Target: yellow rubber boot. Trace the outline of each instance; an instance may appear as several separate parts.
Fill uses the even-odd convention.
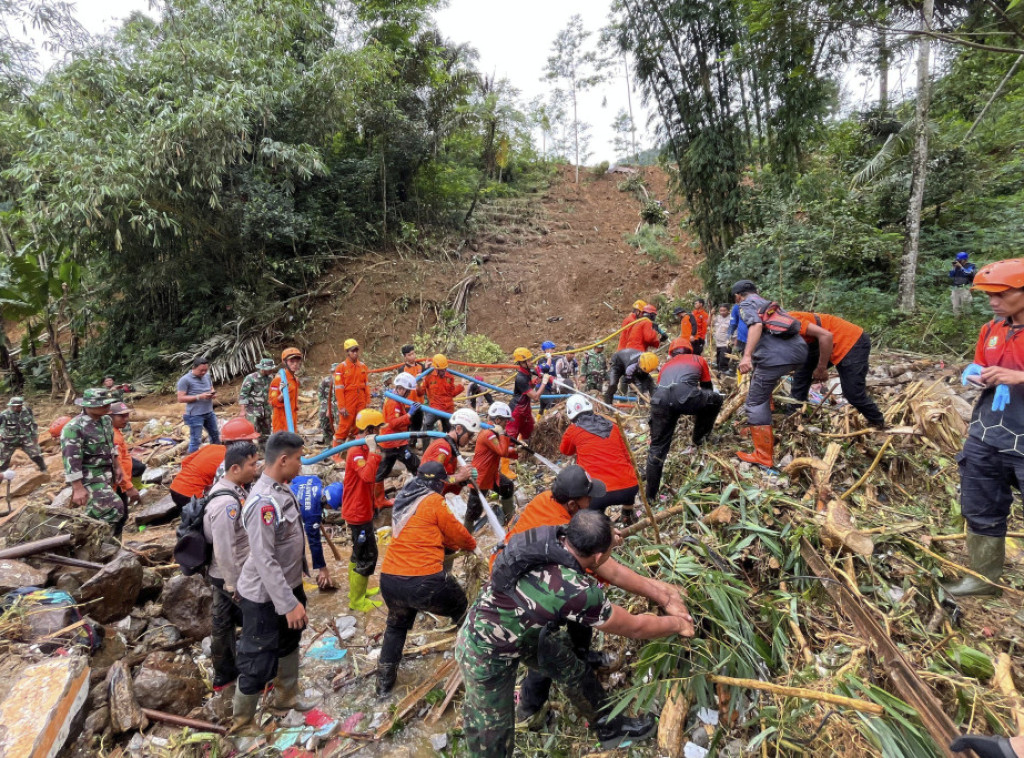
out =
[[[367,591],[368,577],[362,576],[356,572],[354,563],[349,563],[349,599],[350,609],[362,612],[368,612],[382,605],[381,601],[377,600],[371,600],[367,598]]]

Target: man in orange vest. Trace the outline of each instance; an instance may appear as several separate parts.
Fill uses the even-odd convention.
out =
[[[655,306],[648,304],[642,310],[642,317],[626,331],[625,349],[635,349],[641,352],[655,349],[661,344],[662,338],[655,326],[654,321],[657,316],[657,310]]]
[[[355,339],[349,338],[344,343],[346,357],[336,368],[334,374],[334,388],[339,414],[338,423],[333,442],[337,445],[345,441],[354,433],[356,415],[363,409],[367,407],[369,402],[368,369],[360,359],[360,346]]]
[[[434,355],[431,361],[433,369],[422,381],[421,387],[426,399],[426,404],[432,408],[451,414],[455,409],[454,398],[464,391],[464,385],[455,381],[452,375],[448,373],[449,362],[445,355],[439,353]],[[449,420],[441,416],[436,416],[428,411],[423,411],[423,431],[431,431],[439,420],[443,431],[447,433],[450,429]]]
[[[414,345],[408,344],[400,348],[403,359],[402,371],[416,378],[424,371],[424,363],[417,358]],[[423,422],[423,412],[421,408],[410,412],[411,422],[409,431],[421,431]],[[411,391],[408,397],[414,403],[420,404],[424,403],[422,389],[418,385],[415,390]]]
[[[626,327],[635,322],[641,315],[643,308],[648,304],[644,301],[638,299],[633,303],[631,312],[625,317],[621,323],[621,327]],[[630,329],[623,329],[619,336],[618,350],[626,348],[626,343]]]
[[[390,476],[397,462],[401,462],[410,474],[415,475],[419,467],[419,459],[413,451],[408,440],[400,440],[392,442],[379,442],[383,452],[382,461],[378,469],[374,491],[375,506],[379,510],[392,505],[386,498],[384,481]],[[412,415],[419,410],[417,402],[410,406],[390,398],[386,398],[383,407],[383,415],[387,425],[382,434],[402,433],[410,431]],[[414,376],[403,372],[394,379],[394,393],[402,397],[410,398],[417,387]]]
[[[281,357],[287,382],[288,399],[293,423],[297,423],[299,386],[296,374],[302,365],[303,359],[302,353],[297,348],[289,347],[284,350]],[[287,414],[285,410],[285,399],[281,381],[281,376],[279,372],[271,382],[268,392],[268,401],[272,409],[272,432],[289,431],[287,423]]]
[[[694,303],[694,308],[692,314],[696,322],[696,333],[691,341],[694,355],[701,356],[705,347],[708,327],[710,317],[705,308],[705,301],[702,299],[696,299]]]
[[[382,458],[375,437],[384,425],[384,417],[378,410],[365,408],[354,415],[354,426],[358,431],[357,436],[366,442],[362,445],[355,445],[348,450],[345,465],[342,516],[350,528],[352,547],[348,576],[349,580],[349,606],[352,610],[366,612],[380,606],[380,601],[370,599],[378,590],[368,588],[368,579],[375,572],[378,555],[378,550],[373,523],[375,508],[373,491],[377,472]]]

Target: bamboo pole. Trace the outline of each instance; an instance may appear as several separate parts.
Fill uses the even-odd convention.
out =
[[[840,496],[839,500],[845,500],[857,489],[865,482],[872,472],[876,469],[882,458],[885,452],[890,446],[893,438],[890,435],[885,441],[868,470],[847,490]]]
[[[780,685],[758,680],[736,678],[717,675],[711,675],[706,678],[716,684],[759,690],[786,697],[815,700],[875,715],[882,715],[884,711],[883,707],[878,704],[819,691]]]

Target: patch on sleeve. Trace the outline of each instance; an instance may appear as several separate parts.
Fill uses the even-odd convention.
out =
[[[227,504],[226,509],[227,515],[229,519],[233,521],[237,519],[239,510],[237,502],[232,499],[231,498],[231,502]]]
[[[275,523],[276,517],[276,509],[273,503],[261,506],[261,518],[264,524],[269,526]]]

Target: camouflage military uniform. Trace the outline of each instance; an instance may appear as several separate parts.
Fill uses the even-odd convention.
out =
[[[20,447],[41,470],[45,470],[45,466],[37,439],[38,435],[37,425],[31,410],[21,405],[21,411],[15,411],[16,404],[12,404],[0,414],[0,470],[5,470],[9,465],[14,452]]]
[[[514,693],[518,663],[523,663],[558,682],[568,697],[594,723],[598,715],[592,706],[593,689],[586,686],[585,678],[594,674],[575,653],[565,631],[545,631],[544,620],[554,624],[570,620],[588,626],[601,626],[611,617],[612,607],[602,589],[580,572],[561,566],[552,565],[530,571],[521,578],[513,591],[530,610],[530,615],[509,596],[495,592],[489,584],[470,611],[460,631],[456,647],[456,656],[466,684],[463,718],[469,756],[512,757],[514,744]]]
[[[66,482],[81,481],[88,491],[87,515],[116,524],[123,518],[126,512],[124,505],[112,488],[117,453],[112,422],[109,415],[94,419],[84,412],[65,424],[61,437],[61,444]]]
[[[251,422],[264,440],[271,432],[271,411],[268,399],[268,394],[272,376],[265,375],[259,369],[245,376],[239,392],[239,403],[244,405],[246,418]]]
[[[584,356],[581,368],[581,372],[585,381],[585,389],[588,391],[600,391],[603,387],[604,380],[607,374],[608,368],[607,358],[604,353],[598,353],[592,349]]]
[[[332,373],[322,378],[318,387],[319,421],[319,427],[323,435],[322,442],[327,445],[332,442],[339,415],[334,387],[333,371],[337,364],[332,367]]]

